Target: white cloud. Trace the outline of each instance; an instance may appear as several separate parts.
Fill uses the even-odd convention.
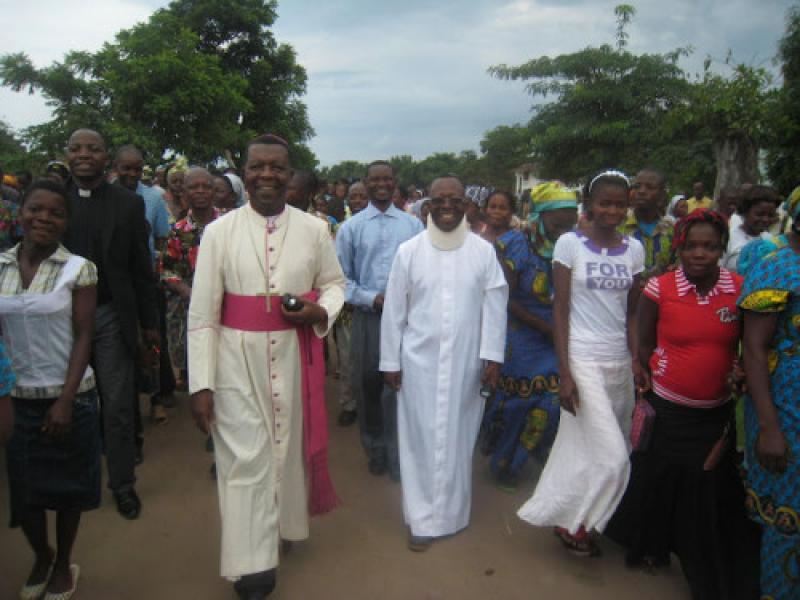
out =
[[[519,64],[537,56],[567,53],[591,45],[614,42],[615,23],[613,9],[619,0],[406,0],[402,2],[375,2],[371,0],[283,0],[278,7],[279,18],[273,30],[278,41],[292,44],[309,75],[306,102],[317,135],[310,144],[324,165],[347,159],[367,160],[397,154],[411,154],[420,159],[431,152],[476,149],[484,132],[493,126],[529,120],[532,99],[525,94],[523,83],[499,81],[488,76],[486,68],[497,63]],[[692,43],[696,53],[682,65],[696,71],[707,54],[722,60],[730,47],[738,61],[755,61],[768,66],[784,27],[783,15],[793,0],[762,0],[757,6],[750,0],[672,0],[636,0],[637,14],[629,29],[632,52],[664,52]],[[0,53],[25,51],[39,67],[61,58],[70,49],[95,50],[121,30],[146,19],[153,9],[167,4],[167,0],[35,1],[0,0],[0,9],[16,26],[6,27],[0,39]],[[41,99],[0,89],[0,116],[17,129],[47,119],[48,112]]]

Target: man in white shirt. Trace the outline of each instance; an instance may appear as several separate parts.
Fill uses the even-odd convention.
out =
[[[464,185],[455,177],[436,178],[431,187],[431,219],[426,230],[401,245],[393,263],[388,282],[381,325],[380,368],[388,385],[398,391],[398,441],[405,521],[410,529],[409,548],[413,551],[426,551],[434,538],[455,533],[468,525],[471,502],[471,476],[472,456],[485,403],[479,392],[481,384],[496,387],[504,357],[508,287],[492,245],[470,232],[465,213]]]

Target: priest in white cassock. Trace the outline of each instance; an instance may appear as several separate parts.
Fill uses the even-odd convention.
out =
[[[343,304],[345,281],[325,222],[285,204],[285,191],[292,174],[287,144],[278,136],[264,135],[249,142],[243,176],[251,202],[207,225],[200,247],[188,317],[189,383],[193,415],[200,429],[213,434],[222,525],[221,574],[233,580],[240,599],[263,599],[273,590],[281,540],[301,540],[309,537],[308,515],[328,511],[338,502],[327,472],[327,427],[324,403],[324,363],[321,338],[330,330]],[[289,312],[280,303],[284,293],[302,298],[299,311]]]
[[[434,538],[455,533],[468,526],[471,504],[472,458],[485,403],[480,394],[481,385],[496,387],[504,357],[508,287],[492,245],[470,232],[465,213],[464,187],[456,177],[441,177],[432,183],[427,229],[401,245],[394,260],[388,282],[381,325],[380,368],[388,385],[398,390],[398,440],[405,521],[409,527],[409,548],[413,551],[426,551]]]

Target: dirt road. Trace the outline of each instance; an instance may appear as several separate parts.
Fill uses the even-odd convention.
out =
[[[313,519],[311,540],[296,545],[280,566],[275,600],[334,599],[397,600],[546,599],[678,600],[690,597],[677,565],[656,576],[624,568],[621,549],[602,539],[604,557],[584,560],[567,554],[549,530],[538,530],[520,521],[514,513],[530,494],[535,482],[529,481],[514,494],[503,493],[490,483],[484,457],[476,455],[471,526],[456,536],[436,543],[426,554],[408,552],[402,518],[400,485],[368,474],[358,439],[357,426],[342,428],[335,426],[337,381],[329,380],[332,476],[345,505],[331,514]],[[171,420],[166,426],[146,426],[145,462],[137,470],[137,489],[143,501],[143,513],[138,521],[126,521],[117,515],[109,492],[105,491],[102,508],[85,515],[73,557],[83,568],[76,600],[224,600],[236,598],[230,584],[218,576],[219,526],[215,484],[208,474],[211,456],[204,451],[202,435],[194,428],[184,397],[180,396],[177,408],[170,410]],[[32,556],[19,530],[0,529],[0,600],[14,599],[32,564]],[[8,498],[4,467],[0,476],[0,518],[7,523]]]

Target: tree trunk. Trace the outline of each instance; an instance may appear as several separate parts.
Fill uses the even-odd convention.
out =
[[[714,199],[718,198],[720,190],[724,187],[730,185],[737,186],[747,183],[755,183],[759,182],[758,155],[758,149],[754,141],[747,135],[730,135],[714,143],[714,150],[717,174],[714,191]]]

